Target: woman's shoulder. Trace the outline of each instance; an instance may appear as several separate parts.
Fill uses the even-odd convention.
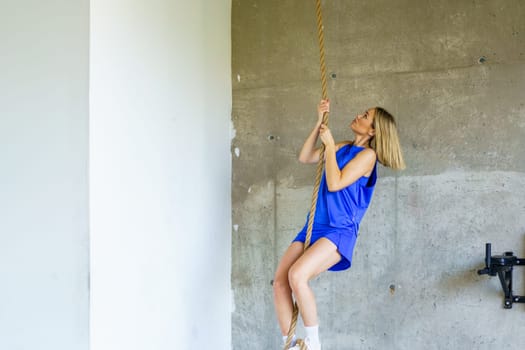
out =
[[[373,148],[367,147],[361,150],[360,150],[356,153],[355,157],[360,159],[363,163],[369,164],[370,167],[374,167],[377,161],[377,156],[376,152]],[[367,177],[369,176],[368,174]]]
[[[358,158],[363,161],[373,163],[377,160],[377,155],[376,151],[372,148],[367,146],[354,146],[352,147],[351,148],[351,153],[355,156],[353,157]]]

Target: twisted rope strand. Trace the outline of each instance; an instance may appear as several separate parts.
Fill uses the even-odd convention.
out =
[[[313,192],[306,237],[303,250],[303,255],[310,245],[317,202],[319,189],[324,166],[324,154],[325,148],[323,143],[320,148],[320,152]],[[322,13],[321,0],[316,0],[316,6],[317,24],[319,44],[322,99],[328,99],[325,56],[324,45],[324,29],[322,17]],[[299,311],[298,305],[294,301],[292,318],[286,342],[285,343],[284,350],[289,349],[296,329]],[[300,350],[307,350],[306,344],[302,339],[298,339],[296,344],[300,346]],[[328,125],[329,113],[323,113],[322,124]]]

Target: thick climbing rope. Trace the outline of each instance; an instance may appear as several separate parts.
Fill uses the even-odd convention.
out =
[[[324,144],[322,144],[320,148],[320,153],[319,160],[317,164],[317,169],[311,204],[306,237],[303,250],[303,254],[308,248],[310,244],[319,190],[321,180],[324,166]],[[322,17],[322,13],[321,0],[316,0],[316,8],[318,35],[319,42],[320,60],[321,83],[322,93],[322,99],[328,99],[326,70],[324,46],[324,29]],[[285,343],[284,350],[289,349],[296,329],[299,311],[298,305],[294,301],[293,310],[293,314],[287,339]],[[307,350],[307,347],[305,343],[302,339],[298,339],[296,343],[300,346],[300,350]],[[322,123],[326,125],[328,124],[329,114],[327,111],[323,116]]]

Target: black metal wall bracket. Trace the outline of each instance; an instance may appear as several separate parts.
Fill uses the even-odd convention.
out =
[[[504,302],[504,308],[508,309],[512,308],[512,303],[525,303],[525,296],[519,296],[513,295],[513,280],[512,275],[514,266],[525,265],[525,259],[521,259],[513,255],[513,252],[506,252],[502,255],[491,256],[491,244],[486,242],[485,261],[485,268],[477,271],[479,275],[487,274],[491,276],[498,276],[502,286],[505,295]]]

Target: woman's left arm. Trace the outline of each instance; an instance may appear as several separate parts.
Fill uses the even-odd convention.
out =
[[[325,168],[328,190],[331,192],[336,192],[350,185],[363,176],[370,173],[372,171],[376,161],[376,155],[374,150],[370,149],[365,149],[357,154],[341,171],[338,166],[336,158],[336,146],[330,131],[325,125],[321,125],[320,135],[322,140],[325,145]]]

